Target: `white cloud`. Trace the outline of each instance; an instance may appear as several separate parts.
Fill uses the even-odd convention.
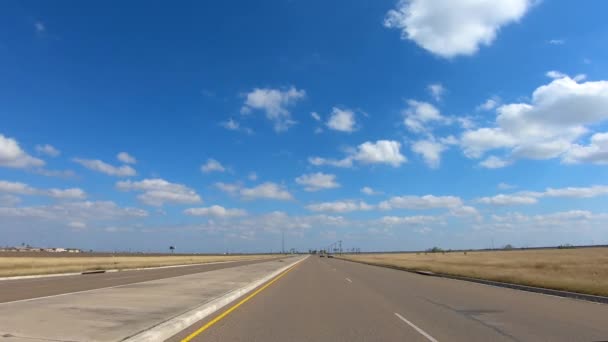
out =
[[[373,188],[366,186],[362,188],[361,187],[360,192],[367,195],[375,195],[382,194],[382,192],[374,190]]]
[[[87,228],[87,224],[83,222],[79,221],[72,221],[68,223],[68,227],[72,228],[76,230],[81,230]]]
[[[497,185],[497,187],[498,189],[503,190],[507,190],[511,189],[516,188],[516,187],[517,186],[502,182]]]
[[[256,88],[247,94],[245,102],[241,109],[241,113],[246,114],[255,109],[264,111],[267,118],[273,122],[275,131],[280,132],[288,130],[295,123],[288,108],[293,106],[297,102],[306,96],[305,90],[299,90],[294,87],[291,87],[287,90],[264,88]]]
[[[213,205],[213,206],[201,208],[191,208],[184,210],[185,214],[193,216],[205,216],[217,218],[227,218],[247,216],[247,211],[240,209],[228,209],[218,205]]]
[[[217,160],[213,159],[209,158],[206,163],[201,166],[201,171],[204,173],[218,172],[222,172],[226,171],[225,167],[219,162]]]
[[[441,159],[441,154],[446,148],[446,146],[434,140],[429,139],[427,140],[420,140],[415,142],[412,146],[412,151],[416,153],[421,155],[424,159],[425,163],[431,168],[435,168],[439,167]]]
[[[542,192],[542,197],[556,197],[579,198],[588,198],[600,196],[608,194],[608,186],[602,185],[595,185],[588,187],[570,187],[554,189],[555,188],[547,188],[543,194]]]
[[[36,21],[34,24],[34,27],[37,33],[42,33],[46,31],[46,27],[44,23],[40,21]]]
[[[573,144],[563,156],[563,161],[568,164],[585,163],[608,164],[608,133],[596,133],[591,136],[589,145]]]
[[[434,83],[436,84],[431,84],[427,86],[427,88],[432,97],[437,101],[441,101],[442,97],[445,92],[445,89],[441,83]]]
[[[356,130],[356,126],[355,113],[351,110],[334,107],[333,106],[332,111],[326,124],[328,128],[339,131],[344,132],[352,132]]]
[[[487,151],[498,149],[504,150],[507,156],[485,162],[486,166],[505,166],[504,162],[523,158],[530,159],[542,159],[561,158],[564,163],[572,162],[584,161],[589,152],[601,150],[594,142],[592,137],[591,145],[586,149],[575,143],[578,139],[589,131],[589,126],[608,120],[608,81],[580,82],[562,74],[551,73],[555,78],[549,84],[541,86],[534,91],[530,102],[506,104],[498,107],[495,127],[486,127],[467,131],[462,135],[461,144],[465,155],[470,158],[480,158]],[[595,142],[604,142],[602,135],[596,135]]]
[[[127,153],[128,152],[120,152],[119,154],[118,152],[117,159],[120,161],[126,164],[136,164],[137,162],[136,158],[135,158]]]
[[[21,195],[31,195],[46,196],[58,199],[82,199],[86,198],[86,194],[83,190],[78,188],[58,189],[41,189],[35,188],[25,183],[4,181],[0,180],[0,193],[16,194]]]
[[[311,112],[311,117],[316,121],[320,121],[321,119],[320,115],[316,112]]]
[[[60,155],[61,153],[60,151],[51,145],[47,144],[43,145],[36,145],[36,150],[38,153],[46,155],[52,157],[56,157]]]
[[[500,105],[501,101],[500,97],[496,96],[487,99],[484,103],[480,104],[477,108],[477,110],[489,111],[494,109]]]
[[[372,210],[374,207],[362,201],[344,200],[346,201],[339,201],[319,203],[311,204],[306,206],[307,209],[312,211],[319,212],[324,212],[343,213],[357,211],[365,211]]]
[[[0,134],[0,166],[14,168],[23,168],[40,167],[46,163],[42,160],[31,156],[21,149],[17,141],[13,139]]]
[[[358,146],[357,151],[353,156],[353,159],[361,163],[368,164],[387,164],[394,167],[398,167],[403,163],[407,162],[406,157],[401,154],[400,149],[401,145],[398,141],[384,140],[379,140],[375,142],[366,142]]]
[[[116,183],[116,187],[122,191],[138,191],[143,192],[138,197],[139,200],[144,203],[153,206],[162,206],[165,204],[190,204],[203,202],[202,200],[196,191],[184,185],[175,183],[171,183],[163,179],[156,178],[154,179],[145,179],[141,181],[120,181]]]
[[[445,58],[449,58],[459,55],[471,55],[477,52],[480,45],[489,46],[495,39],[498,31],[503,27],[522,18],[533,2],[529,0],[481,0],[463,1],[441,0],[400,0],[395,9],[390,10],[387,14],[384,23],[386,27],[400,29],[402,39],[408,39],[434,54]]]
[[[561,39],[552,39],[548,41],[549,44],[554,45],[563,45],[567,42],[565,40]]]
[[[270,182],[266,182],[251,188],[241,188],[239,191],[240,195],[245,199],[263,199],[286,200],[292,200],[293,196],[282,186],[275,183]]]
[[[438,217],[434,216],[427,216],[419,215],[417,216],[385,216],[380,218],[380,222],[386,225],[393,226],[413,226],[430,224],[439,222],[442,220]]]
[[[539,198],[590,198],[608,195],[608,186],[604,185],[594,185],[587,187],[576,187],[554,188],[548,188],[541,192],[535,191],[522,191],[511,194],[500,194],[490,197],[483,197],[476,200],[479,203],[494,205],[519,205],[536,204]]]
[[[308,160],[310,164],[317,166],[327,165],[331,166],[348,168],[353,166],[353,162],[356,161],[363,164],[387,164],[394,167],[398,167],[403,163],[407,163],[407,158],[400,153],[401,143],[390,140],[379,140],[375,142],[366,142],[360,145],[354,150],[349,153],[349,155],[342,159],[329,159],[318,157],[310,157]]]
[[[477,202],[484,204],[503,206],[516,205],[524,205],[535,204],[537,203],[537,199],[533,197],[528,196],[516,195],[510,195],[501,194],[491,197],[483,197],[477,200]]]
[[[311,157],[309,158],[308,159],[309,163],[316,166],[322,166],[326,165],[330,166],[346,168],[349,168],[353,166],[353,161],[351,157],[347,157],[339,160],[317,157]]]
[[[480,166],[485,168],[492,169],[502,168],[507,166],[513,163],[509,160],[507,160],[503,159],[496,156],[489,156],[489,157],[479,163]]]
[[[131,166],[125,165],[119,167],[113,166],[104,162],[100,160],[84,159],[78,158],[72,160],[88,169],[106,174],[108,175],[121,177],[132,176],[136,175],[136,171]]]
[[[393,197],[388,200],[380,202],[378,207],[383,210],[405,209],[420,210],[439,208],[457,208],[463,206],[463,202],[459,197],[451,196],[442,196],[427,195],[423,196],[397,196]]]
[[[226,193],[233,194],[235,194],[243,187],[239,184],[232,184],[220,182],[218,182],[214,184],[218,189]]]
[[[425,126],[434,122],[439,123],[449,123],[448,119],[441,115],[440,111],[430,103],[413,100],[407,100],[408,106],[403,112],[404,118],[404,124],[407,129],[415,133],[421,133],[428,132],[429,128]]]
[[[96,222],[100,220],[115,220],[131,218],[139,218],[148,216],[148,212],[141,209],[127,207],[123,208],[110,201],[85,201],[81,202],[61,202],[57,204],[50,205],[23,207],[14,208],[8,207],[0,207],[0,217],[26,219],[24,218],[68,222],[74,221],[89,222]]]
[[[48,196],[58,199],[82,199],[86,198],[86,194],[82,189],[76,188],[70,188],[68,189],[51,189],[47,190],[48,194]]]
[[[253,130],[252,129],[247,127],[241,126],[239,122],[234,120],[235,119],[231,118],[228,121],[220,122],[220,126],[228,130],[236,131],[240,131],[244,132],[248,134],[253,134]]]
[[[250,172],[247,177],[248,179],[252,181],[256,181],[258,179],[258,175],[254,172]]]
[[[300,176],[295,179],[296,183],[304,186],[306,191],[316,191],[326,189],[338,188],[340,185],[336,180],[336,176],[332,174],[328,174],[317,172],[318,173],[305,174]]]

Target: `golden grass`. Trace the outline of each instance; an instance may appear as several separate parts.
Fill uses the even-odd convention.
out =
[[[124,255],[116,256],[108,255],[104,256],[62,257],[48,256],[25,257],[0,256],[0,277],[44,274],[81,272],[95,270],[120,269],[128,269],[132,268],[165,266],[187,264],[205,263],[223,261],[235,261],[277,257],[272,255],[237,255],[199,256],[195,255],[157,256],[126,256]]]
[[[412,270],[424,270],[433,272],[505,282],[597,295],[608,296],[608,248],[582,248],[575,249],[524,250],[506,251],[467,252],[466,256],[463,252],[437,253],[365,254],[344,256],[344,258],[376,264],[396,266]]]

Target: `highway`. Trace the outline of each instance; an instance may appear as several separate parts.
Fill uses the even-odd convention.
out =
[[[211,271],[263,262],[267,260],[258,260],[202,264],[190,266],[161,268],[104,273],[81,275],[50,277],[10,280],[0,280],[0,303],[2,303],[77,292],[111,287],[136,283],[153,280],[169,278],[185,275]]]
[[[305,260],[247,301],[234,309],[222,318],[218,319],[230,306],[172,337],[169,341],[181,341],[189,336],[192,341],[580,341],[608,341],[608,305],[573,300],[455,280],[419,275],[406,272],[334,259],[321,258],[314,256]]]

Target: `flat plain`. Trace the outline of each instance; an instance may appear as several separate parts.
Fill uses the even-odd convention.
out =
[[[608,248],[604,247],[591,248],[541,249],[489,251],[420,253],[396,253],[344,255],[343,258],[374,264],[394,266],[410,270],[418,270],[518,284],[596,295],[608,296]]]

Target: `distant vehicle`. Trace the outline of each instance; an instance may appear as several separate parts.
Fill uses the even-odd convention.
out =
[[[334,256],[332,255],[327,255],[327,258],[334,258]]]
[[[324,257],[326,255],[320,254],[319,257]]]

